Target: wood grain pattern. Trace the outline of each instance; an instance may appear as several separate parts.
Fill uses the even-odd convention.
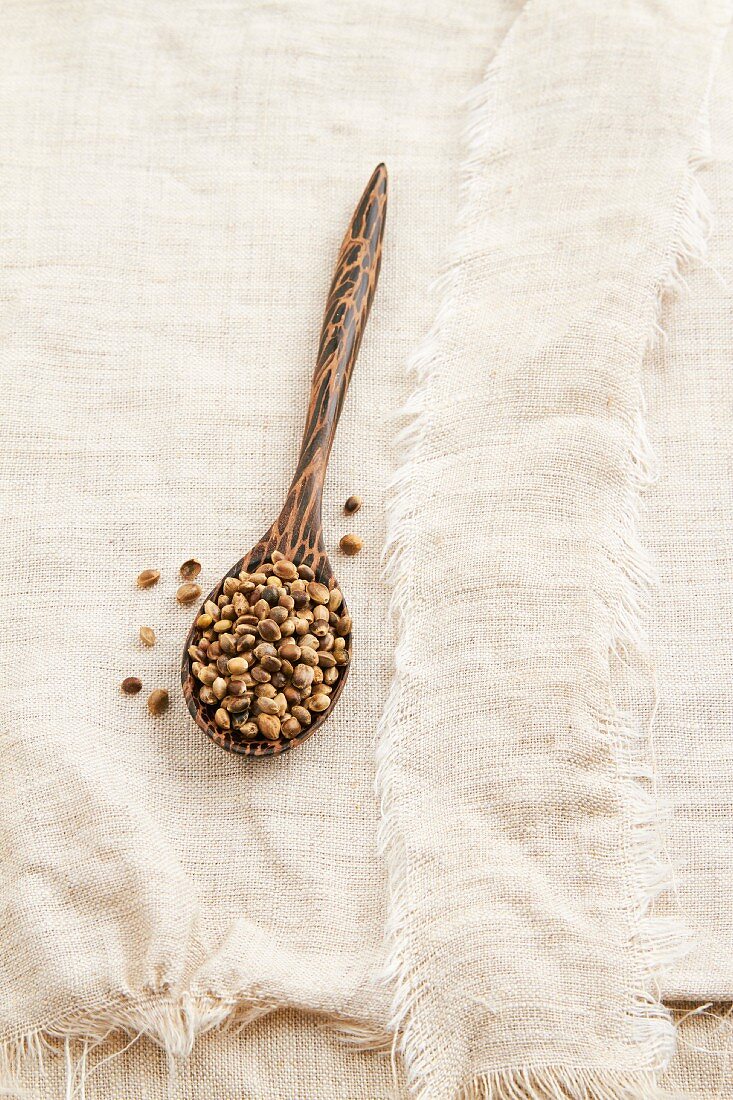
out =
[[[296,564],[310,565],[317,579],[331,588],[337,583],[324,545],[321,514],[323,484],[334,437],[378,281],[387,201],[387,171],[382,163],[375,170],[357,206],[341,246],[326,305],[299,460],[281,513],[257,544],[234,565],[206,598],[217,601],[225,579],[244,570],[253,571],[277,549]],[[183,691],[189,711],[199,726],[220,748],[252,758],[278,755],[308,740],[330,715],[344,687],[350,664],[344,666],[331,697],[331,706],[296,738],[270,742],[263,738],[248,742],[237,741],[231,732],[218,729],[207,707],[199,702],[187,650],[201,635],[194,623],[185,642],[181,673]],[[347,636],[347,650],[351,653],[351,636]]]

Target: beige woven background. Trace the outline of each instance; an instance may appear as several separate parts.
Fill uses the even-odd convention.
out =
[[[523,406],[534,372],[511,374],[528,268],[539,279],[540,252],[575,206],[559,166],[580,165],[575,192],[595,218],[610,189],[592,190],[613,165],[626,91],[605,72],[661,73],[671,94],[659,116],[670,163],[657,162],[656,77],[629,91],[628,179],[616,178],[621,241],[663,252],[669,172],[682,170],[724,5],[623,4],[601,12],[594,3],[529,4],[517,31],[518,0],[445,5],[342,0],[337,15],[317,0],[283,3],[43,0],[0,7],[4,62],[0,72],[0,198],[7,230],[0,239],[0,373],[6,411],[0,431],[0,594],[7,631],[0,645],[2,766],[0,770],[0,1043],[41,1027],[72,1034],[120,1023],[147,1030],[183,1055],[196,1028],[214,1021],[234,1004],[284,1004],[358,1022],[364,1036],[382,1035],[392,995],[380,982],[388,883],[378,850],[373,758],[395,652],[381,571],[386,485],[397,464],[395,414],[410,393],[404,365],[435,317],[437,298],[427,292],[453,238],[467,97],[508,35],[515,61],[499,64],[492,143],[483,196],[498,234],[474,269],[492,289],[454,334],[450,379],[472,387],[439,428],[467,434],[486,422],[478,400],[490,368],[504,402],[487,421],[523,440],[522,415],[542,423],[545,391]],[[323,517],[330,548],[346,528],[340,503],[357,490],[367,503],[349,525],[366,539],[363,554],[336,567],[357,621],[357,656],[343,705],[326,732],[303,751],[256,771],[208,745],[191,724],[177,690],[177,665],[189,615],[173,601],[179,563],[195,553],[210,585],[266,527],[281,502],[295,457],[324,296],[339,240],[363,184],[379,159],[389,164],[391,187],[383,277],[334,452]],[[690,300],[665,312],[671,336],[646,363],[651,435],[668,473],[653,492],[645,534],[663,569],[652,634],[662,703],[654,725],[661,793],[675,812],[666,834],[681,903],[699,944],[665,987],[677,997],[730,995],[730,798],[724,785],[730,715],[730,408],[728,379],[730,254],[722,232],[712,240],[711,268],[689,278]],[[575,904],[575,867],[562,843],[552,854],[553,887],[536,893],[553,912],[535,961],[520,934],[503,975],[490,938],[523,897],[480,889],[471,929],[461,895],[444,890],[467,948],[450,971],[430,970],[431,1005],[412,1042],[446,1050],[446,1005],[453,1025],[448,1078],[508,1062],[529,1036],[520,987],[541,988],[569,1063],[589,1039],[596,1062],[608,1054],[607,1005],[623,1045],[638,961],[603,954]],[[405,1087],[383,1057],[348,1052],[311,1017],[290,1010],[234,1036],[208,1035],[170,1085],[164,1060],[144,1040],[88,1074],[88,1097],[196,1098],[211,1094],[265,1100],[385,1100]],[[489,578],[500,599],[487,598],[483,568],[497,492],[517,475],[509,447],[496,463],[494,435],[484,450],[430,481],[455,490],[464,508],[477,499],[472,478],[485,473],[482,506],[462,533],[442,504],[423,518],[426,550],[465,564],[456,581],[460,597],[489,607],[497,634],[469,681],[492,709],[494,748],[508,732],[529,737],[539,759],[552,732],[536,716],[582,710],[582,692],[554,695],[554,672],[523,688],[530,709],[521,715],[512,677],[501,679],[502,629],[521,633],[500,570]],[[434,833],[406,833],[413,850],[469,873],[527,825],[513,787],[481,774],[481,791],[427,765],[420,809],[430,802]],[[585,328],[568,347],[549,281],[522,331],[531,363],[533,330],[544,320],[559,339],[542,359],[577,414],[606,383],[621,403],[622,435],[633,420],[633,357],[607,358],[574,390]],[[583,301],[595,321],[597,268],[622,258],[603,247],[616,230],[602,219],[587,239],[580,219],[566,252],[546,252],[569,314]],[[725,229],[731,200],[730,64],[712,110],[716,164],[700,176]],[[505,507],[501,560],[529,599],[537,578],[522,527],[537,500],[528,489]],[[569,431],[578,463],[545,469],[549,519],[561,527],[592,494],[568,498],[569,473],[585,478],[589,437]],[[590,814],[573,833],[595,874],[609,851],[612,881],[627,886],[625,863],[616,879],[615,798],[600,797],[609,830]],[[721,1063],[683,1045],[669,1081],[694,1096],[726,1096]],[[171,711],[155,723],[117,684],[131,672],[172,692]],[[575,604],[561,628],[571,649],[586,623],[604,688],[603,622]],[[516,212],[530,184],[547,220],[524,223],[522,276],[511,283]],[[450,782],[465,800],[462,826],[480,824],[480,846],[440,850],[461,838],[445,812]],[[506,167],[520,120],[545,140],[548,169],[529,157]],[[401,717],[414,733],[448,714],[444,692],[427,724],[420,704],[435,688],[428,681]],[[564,832],[539,795],[522,789],[543,841]],[[49,1077],[27,1082],[45,1100],[63,1095],[64,1064],[50,1059]],[[587,108],[599,146],[592,158],[573,122]],[[148,565],[163,570],[159,588],[141,594],[133,578]],[[613,892],[597,901],[613,922],[629,899]],[[135,642],[140,623],[155,627],[161,642],[149,652]],[[199,994],[182,1020],[170,1005],[182,988]],[[545,129],[541,115],[570,102],[570,120]],[[572,929],[573,949],[554,952],[554,928]],[[497,833],[477,811],[505,803]],[[500,347],[487,340],[504,294]],[[528,464],[526,488],[542,482],[543,460]],[[585,256],[584,287],[568,277],[580,251]],[[420,949],[432,962],[446,946],[426,936]],[[125,1040],[96,1048],[87,1065],[121,1049]],[[693,1021],[696,1047],[708,1045],[707,1021]],[[570,779],[560,817],[579,803]],[[628,1060],[646,1065],[645,1035]],[[555,204],[542,205],[543,188],[555,181]],[[531,629],[520,659],[536,657]],[[570,559],[551,556],[557,581]],[[689,395],[706,382],[691,418]],[[465,621],[451,641],[471,642]],[[637,197],[649,220],[633,222]]]
[[[470,3],[453,13],[440,4],[340,3],[338,16],[316,0],[296,5],[127,0],[119,5],[80,2],[5,5],[0,12],[5,61],[0,74],[0,137],[7,154],[0,174],[2,299],[3,481],[0,573],[4,615],[18,625],[0,651],[3,678],[0,807],[8,882],[0,924],[0,1038],[127,1011],[139,1026],[150,998],[188,986],[215,997],[296,1004],[386,1024],[389,994],[378,985],[386,894],[384,869],[375,849],[379,809],[373,792],[376,727],[391,672],[393,646],[379,561],[384,539],[385,483],[394,468],[395,415],[408,393],[403,364],[435,311],[428,293],[455,216],[463,98],[477,80],[515,5]],[[180,650],[191,615],[173,600],[179,563],[196,554],[208,586],[260,535],[280,507],[295,460],[327,286],[343,231],[372,168],[384,159],[392,172],[384,273],[336,445],[324,505],[326,541],[332,549],[347,528],[340,506],[351,491],[363,494],[366,506],[350,524],[366,541],[358,560],[334,559],[357,623],[355,662],[347,694],[328,730],[305,751],[256,771],[208,744],[192,725],[177,687]],[[172,692],[165,718],[152,722],[141,698],[122,698],[118,682],[131,673]],[[162,570],[160,587],[141,594],[133,579],[149,565]],[[135,640],[142,622],[158,631],[159,645],[147,652]],[[19,667],[34,688],[15,690]]]
[[[651,605],[651,658],[657,674],[658,709],[653,725],[655,765],[667,850],[675,868],[676,893],[662,901],[667,912],[677,902],[688,925],[691,946],[665,978],[665,994],[675,998],[733,999],[733,695],[733,333],[731,329],[733,282],[733,47],[729,36],[711,98],[708,162],[697,176],[710,204],[711,229],[706,260],[685,272],[682,292],[667,298],[660,320],[665,332],[645,362],[644,384],[648,405],[648,429],[659,463],[659,479],[647,494],[642,536],[659,571],[659,584]]]

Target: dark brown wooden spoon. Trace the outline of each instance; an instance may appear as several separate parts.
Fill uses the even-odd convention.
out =
[[[317,580],[331,589],[337,583],[324,545],[321,514],[323,484],[333,440],[377,284],[380,266],[387,194],[387,171],[382,163],[375,170],[355,210],[340,251],[325,310],[306,423],[297,467],[280,515],[257,544],[234,565],[206,599],[216,602],[227,578],[238,576],[241,571],[253,572],[277,550],[295,564],[311,567]],[[260,735],[252,740],[238,740],[236,730],[222,730],[214,723],[213,708],[201,702],[198,696],[199,683],[192,673],[189,647],[196,644],[202,633],[195,621],[185,642],[182,665],[182,688],[191,715],[207,736],[224,750],[255,758],[277,755],[304,742],[328,719],[344,687],[350,664],[345,664],[331,694],[331,704],[324,713],[313,715],[312,724],[294,738],[269,741]],[[346,651],[351,658],[351,633],[346,638]],[[347,614],[345,602],[341,614]],[[203,604],[196,617],[203,613]]]

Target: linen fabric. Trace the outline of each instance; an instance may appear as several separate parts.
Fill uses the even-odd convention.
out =
[[[392,968],[409,1082],[419,1096],[500,1095],[644,1095],[673,1049],[671,1024],[653,998],[652,968],[672,957],[672,929],[647,911],[665,873],[655,860],[653,805],[646,797],[643,739],[613,697],[610,655],[644,645],[639,607],[650,578],[635,526],[640,493],[650,474],[639,393],[642,361],[664,288],[698,239],[699,199],[691,168],[719,34],[720,8],[683,12],[679,5],[642,6],[555,5],[552,22],[532,4],[517,18],[473,106],[470,174],[444,311],[416,364],[420,401],[410,435],[411,451],[397,488],[392,534],[400,625],[398,677],[383,726],[380,769],[384,848],[391,875]]]
[[[664,333],[645,360],[644,383],[648,409],[648,429],[656,451],[659,476],[647,495],[642,534],[658,572],[658,582],[650,608],[650,658],[656,673],[656,712],[652,725],[654,763],[665,844],[675,871],[675,889],[660,900],[666,911],[683,913],[689,942],[664,979],[664,995],[677,1000],[733,1000],[733,908],[730,891],[733,880],[733,679],[731,675],[731,625],[733,621],[733,414],[730,318],[733,251],[729,228],[733,218],[733,59],[730,38],[711,97],[710,126],[698,179],[708,202],[709,239],[706,258],[685,273],[685,287],[665,302],[660,320]]]
[[[731,12],[725,3],[625,0],[604,10],[590,0],[388,3],[243,3],[225,0],[40,3],[0,9],[6,62],[0,75],[2,239],[2,603],[7,630],[0,645],[3,763],[0,769],[0,1085],[50,1096],[126,1088],[141,1096],[221,1094],[381,1100],[382,1096],[632,1098],[656,1096],[673,1053],[674,1024],[658,993],[726,987],[710,976],[727,927],[709,875],[697,910],[698,873],[716,857],[710,843],[720,811],[701,771],[681,782],[676,745],[695,760],[670,643],[680,635],[702,691],[705,639],[722,634],[724,614],[686,635],[694,600],[662,605],[652,627],[671,692],[652,729],[670,745],[660,771],[661,794],[683,810],[677,833],[681,907],[708,930],[694,962],[665,980],[661,968],[675,962],[677,908],[649,911],[658,888],[674,880],[675,854],[659,843],[647,725],[621,709],[618,667],[650,669],[641,609],[651,577],[636,524],[650,468],[640,390],[663,291],[700,247],[705,213],[695,172],[709,117],[708,90]],[[381,159],[391,174],[382,277],[334,450],[323,509],[328,548],[350,527],[366,540],[358,559],[333,558],[356,623],[354,665],[342,701],[324,730],[300,750],[258,765],[223,755],[192,725],[177,687],[180,652],[192,612],[175,604],[178,564],[199,556],[204,591],[255,541],[280,508],[296,456],[324,299],[340,239],[365,181]],[[689,546],[661,482],[648,539],[674,566]],[[670,463],[684,465],[682,387],[659,395]],[[680,322],[665,354],[690,371],[695,322]],[[726,460],[715,454],[687,477],[690,498]],[[159,685],[172,693],[168,714],[152,720],[144,696]],[[216,1031],[185,1066],[196,1038],[224,1023],[249,1027],[240,1040]],[[336,1052],[325,1025],[355,1043],[394,1054]],[[393,637],[380,555],[386,542],[396,618]],[[160,585],[142,593],[133,582],[142,568],[160,568]],[[122,697],[118,683],[132,673],[145,681],[140,697]],[[159,644],[146,651],[135,640],[140,624],[155,628]],[[340,506],[356,490],[366,505],[347,522]],[[714,395],[696,420],[696,440],[715,416]],[[170,1071],[137,1037],[155,1040],[176,1066]],[[48,1045],[67,1055],[42,1077]],[[401,409],[407,452],[395,448]]]
[[[412,11],[386,3],[342,3],[337,20],[322,4],[140,3],[7,4],[0,13],[5,62],[0,75],[0,123],[7,156],[0,177],[5,226],[2,242],[2,601],[12,634],[2,648],[0,1044],[10,1057],[50,1033],[99,1037],[115,1025],[150,1035],[172,1052],[188,1051],[194,1036],[237,1010],[244,1019],[276,1004],[304,1006],[359,1028],[369,1041],[386,1042],[390,992],[381,982],[387,879],[378,852],[373,760],[377,725],[392,670],[392,640],[381,568],[386,483],[394,470],[395,415],[407,397],[404,361],[433,319],[428,285],[440,265],[457,206],[463,102],[513,15],[512,4],[469,4],[457,15],[432,2]],[[309,748],[257,769],[214,748],[190,721],[178,687],[181,648],[194,611],[175,604],[179,564],[195,554],[203,563],[204,592],[260,537],[282,504],[297,455],[327,290],[343,232],[375,164],[387,160],[391,181],[382,278],[334,449],[324,501],[325,536],[356,623],[354,664],[342,705]],[[337,554],[338,538],[350,528],[365,537],[365,549],[353,562]],[[157,686],[171,691],[169,713],[153,722],[144,699]],[[162,570],[159,587],[141,592],[134,579],[147,566]],[[118,684],[132,673],[145,682],[139,698],[123,697]],[[357,490],[366,502],[353,520],[342,517],[343,500]],[[142,623],[155,628],[159,644],[147,651],[136,641]],[[13,688],[20,669],[33,687]]]
[[[211,1096],[237,1100],[409,1100],[401,1065],[378,1053],[353,1049],[312,1016],[292,1010],[273,1012],[242,1030],[228,1029],[209,1032],[199,1038],[189,1057],[172,1064],[163,1051],[153,1044],[115,1035],[104,1044],[104,1054],[94,1050],[88,1054],[85,1081],[86,1100],[107,1100],[111,1097],[134,1097],[138,1100],[211,1100]],[[661,1082],[671,1097],[730,1100],[733,1041],[729,1006],[708,1006],[700,1011],[689,1005],[674,1013],[679,1033],[676,1053]],[[24,1065],[23,1082],[27,1095],[53,1098],[65,1095],[65,1060],[47,1058],[42,1073],[30,1061]]]

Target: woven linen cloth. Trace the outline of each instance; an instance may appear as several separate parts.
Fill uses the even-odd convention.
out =
[[[647,577],[635,522],[647,468],[640,394],[643,356],[659,316],[659,295],[697,239],[701,211],[693,169],[728,7],[720,2],[596,2],[392,3],[254,3],[10,3],[0,13],[6,61],[0,74],[1,194],[7,232],[2,235],[2,602],[7,631],[0,647],[3,759],[0,771],[0,1033],[7,1083],[38,1071],[49,1041],[66,1049],[48,1089],[123,1089],[105,1059],[142,1034],[173,1056],[188,1054],[196,1037],[226,1021],[252,1026],[240,1091],[378,1100],[385,1096],[649,1098],[673,1053],[673,1021],[659,1001],[659,965],[671,955],[670,922],[646,911],[660,880],[645,742],[612,699],[610,653],[643,644],[638,603]],[[324,511],[330,548],[344,529],[339,505],[354,490],[367,502],[352,524],[367,544],[356,561],[334,560],[357,624],[354,669],[338,711],[308,747],[257,768],[215,750],[191,724],[175,684],[189,614],[174,602],[178,564],[196,553],[210,585],[260,536],[280,506],[297,447],[323,299],[340,236],[365,179],[380,159],[392,173],[383,276],[334,452]],[[335,1056],[291,1010],[304,1008],[358,1042],[405,1055],[395,1075],[377,1054]],[[131,672],[172,692],[171,710],[156,722],[117,686]],[[386,536],[397,615],[397,673],[378,732],[394,658],[380,552]],[[211,1084],[182,1069],[172,1085],[157,1070],[144,1090],[190,1096]],[[231,1061],[220,1077],[223,1096],[240,1087],[231,1036],[210,1036]],[[435,297],[426,295],[460,207],[460,228]],[[406,406],[408,454],[395,456],[393,411]],[[151,565],[163,571],[159,587],[140,593],[134,576]],[[135,645],[142,622],[160,635],[152,652]],[[318,1082],[317,1059],[336,1059],[336,1081]],[[276,1075],[297,1049],[304,1059],[300,1076]],[[467,155],[458,131],[473,87]],[[418,342],[411,396],[403,365]],[[399,461],[385,534],[385,488]],[[285,1025],[259,1015],[288,1007]],[[262,1049],[275,1036],[271,1075]]]
[[[140,1100],[209,1100],[213,1097],[240,1100],[409,1100],[400,1066],[393,1076],[389,1061],[379,1054],[351,1049],[314,1018],[292,1010],[271,1013],[243,1030],[211,1031],[201,1037],[186,1060],[171,1068],[164,1052],[155,1046],[114,1035],[106,1045],[104,1059],[90,1060],[85,1082],[86,1100],[107,1100],[111,1097]],[[662,1081],[670,1096],[683,1100],[730,1100],[732,1095],[733,1035],[729,1007],[710,1006],[700,1011],[689,1007],[674,1014],[679,1028],[677,1051]],[[62,1059],[47,1059],[42,1075],[30,1062],[25,1067],[23,1083],[29,1095],[64,1096],[65,1065]]]
[[[664,332],[645,361],[644,384],[648,409],[648,430],[657,456],[659,477],[648,493],[641,534],[660,576],[650,607],[650,656],[657,675],[657,709],[652,728],[656,776],[667,849],[676,872],[674,895],[661,899],[667,909],[676,901],[688,925],[689,947],[664,977],[663,994],[673,999],[733,1000],[733,740],[733,372],[731,316],[733,273],[733,56],[730,36],[711,96],[710,128],[697,178],[709,205],[710,233],[706,259],[685,273],[685,285],[665,303],[660,319]]]
[[[151,1036],[173,1053],[187,1052],[194,1036],[224,1018],[281,1004],[308,1007],[382,1041],[389,1017],[389,990],[381,983],[387,879],[378,850],[373,748],[394,662],[387,589],[381,572],[386,484],[395,469],[395,415],[409,393],[403,364],[433,318],[428,292],[456,217],[465,100],[513,18],[517,4],[474,2],[451,14],[441,4],[339,3],[338,18],[320,3],[97,2],[5,4],[1,11],[0,131],[7,155],[0,173],[4,234],[2,240],[2,601],[14,635],[2,649],[0,826],[0,1045],[9,1057],[39,1048],[41,1035],[102,1037],[115,1025]],[[175,604],[179,563],[196,554],[206,591],[262,533],[281,506],[297,454],[326,294],[341,239],[363,187],[380,159],[388,161],[391,183],[382,278],[334,449],[324,503],[325,537],[356,621],[358,642],[344,702],[309,748],[259,770],[214,748],[191,722],[178,687],[181,648],[194,611]],[[148,691],[161,685],[172,692],[169,714],[154,722],[144,708]],[[351,527],[366,543],[354,562],[338,556],[337,539]],[[162,570],[158,588],[140,593],[134,579],[147,566]],[[132,673],[145,681],[139,698],[121,697],[118,683]],[[366,502],[347,528],[342,501],[357,490]],[[136,639],[141,624],[155,628],[159,644],[145,651]],[[32,691],[13,689],[19,667],[35,683]]]

